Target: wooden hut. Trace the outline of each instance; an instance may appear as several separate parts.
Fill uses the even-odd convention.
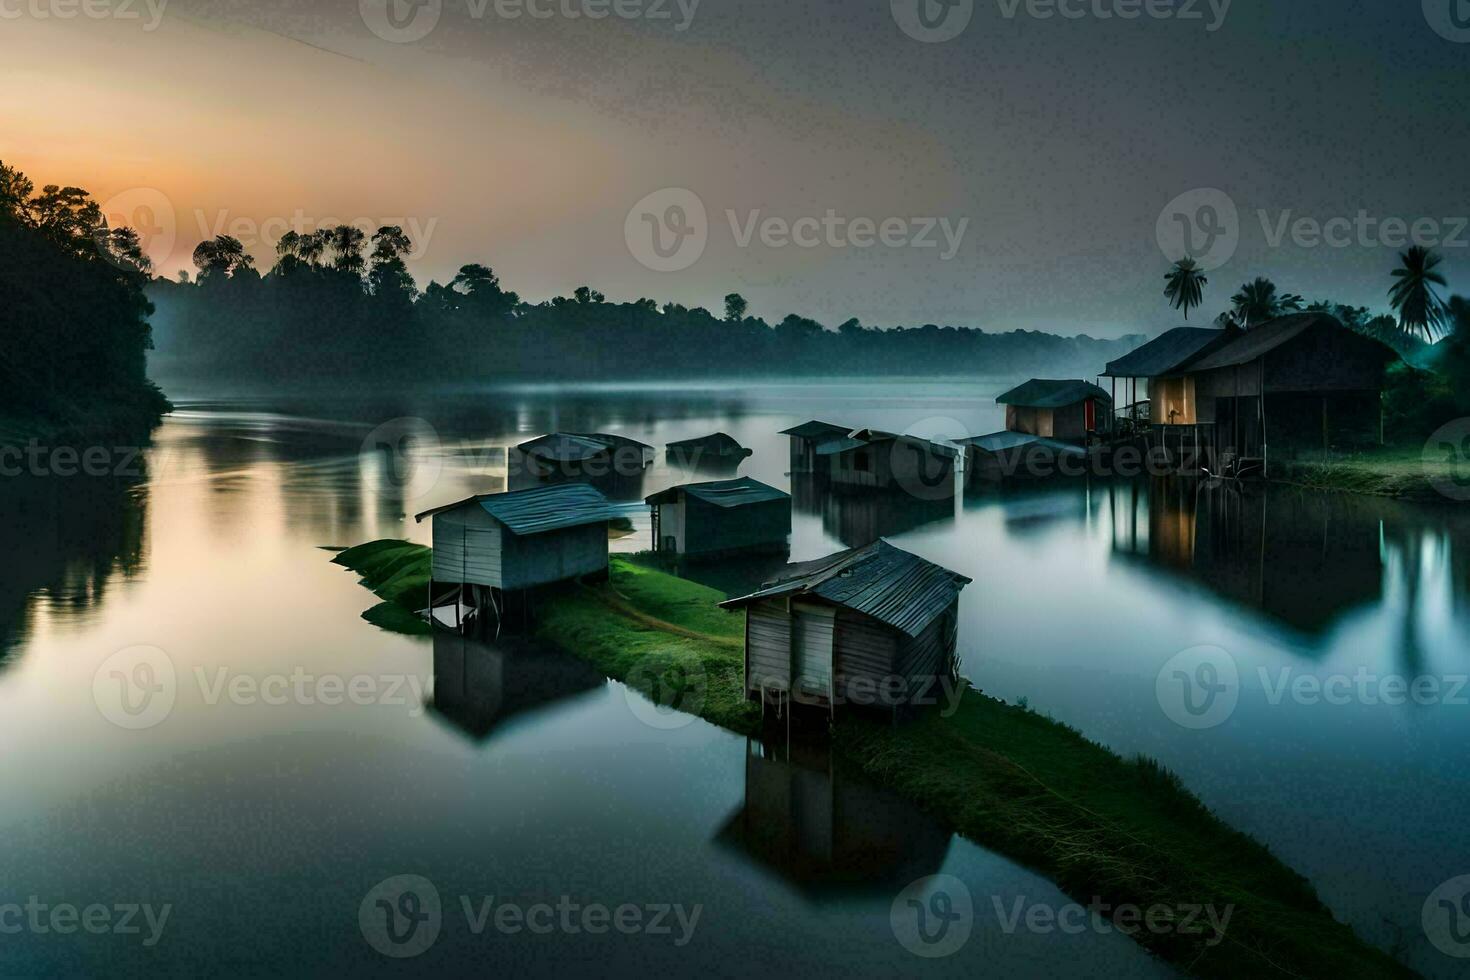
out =
[[[748,458],[754,453],[726,433],[718,432],[707,436],[671,442],[666,445],[666,458],[677,465],[695,468],[702,466],[721,466]]]
[[[954,473],[960,449],[912,436],[862,428],[842,438],[823,442],[815,447],[816,473],[836,486],[882,489],[927,487],[938,488],[954,482]]]
[[[1083,445],[1093,437],[1110,431],[1113,401],[1109,393],[1097,385],[1079,379],[1065,380],[1033,379],[998,396],[997,403],[1006,406],[1006,431]]]
[[[892,707],[938,694],[940,678],[950,673],[956,649],[959,593],[971,580],[881,541],[812,562],[789,565],[781,577],[754,593],[721,604],[724,609],[747,609],[745,640],[745,685],[748,698],[823,705],[834,711],[838,703]]]
[[[1182,371],[1184,387],[1193,396],[1192,409],[1183,416],[1193,426],[1201,448],[1237,460],[1241,473],[1266,463],[1270,448],[1294,451],[1308,448],[1359,447],[1382,443],[1382,396],[1387,366],[1399,357],[1389,346],[1350,330],[1327,313],[1303,313],[1282,317],[1240,333],[1207,355],[1191,361]]]
[[[1112,430],[1113,398],[1100,387],[1082,380],[1052,380],[1034,379],[998,395],[996,402],[1006,406],[1006,430],[958,441],[966,452],[968,477],[992,482],[1014,478],[1049,476],[1067,472],[1067,465],[1084,468],[1089,455],[1089,444]]]
[[[433,550],[430,592],[432,609],[434,583],[455,585],[462,597],[466,586],[471,587],[473,609],[482,609],[488,604],[500,613],[503,595],[584,576],[606,576],[608,565],[608,524],[617,515],[605,497],[590,485],[572,483],[499,494],[477,496],[419,514],[415,521],[433,518]]]
[[[791,495],[750,478],[677,486],[647,497],[646,502],[652,507],[653,550],[669,554],[709,556],[741,552],[786,550],[791,528]]]
[[[817,447],[834,441],[845,439],[852,430],[848,427],[821,421],[813,420],[785,430],[779,433],[790,437],[790,472],[795,473],[813,473],[818,471]],[[822,461],[824,469],[826,464]]]
[[[1102,377],[1111,379],[1113,400],[1116,404],[1118,382],[1123,381],[1125,404],[1118,414],[1136,429],[1158,426],[1193,426],[1197,401],[1192,381],[1184,372],[1187,366],[1215,351],[1239,335],[1239,331],[1230,329],[1179,327],[1171,330],[1107,365]],[[1139,398],[1138,383],[1141,379],[1145,383],[1143,398]]]

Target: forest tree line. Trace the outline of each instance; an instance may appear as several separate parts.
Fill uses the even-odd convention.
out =
[[[146,375],[146,352],[151,344],[149,318],[154,309],[145,294],[151,270],[136,233],[130,228],[109,228],[96,202],[82,188],[48,185],[38,189],[23,173],[0,162],[0,384],[5,392],[0,404],[0,425],[9,433],[118,435],[133,438],[145,436],[169,405]]]
[[[467,264],[447,283],[431,282],[420,291],[403,262],[413,244],[399,226],[383,227],[370,236],[357,227],[343,226],[306,234],[287,232],[277,246],[273,267],[263,273],[239,241],[226,235],[204,242],[194,252],[195,274],[179,282],[155,280],[148,292],[157,305],[158,368],[170,375],[324,382],[376,379],[416,382],[757,376],[1018,374],[1024,372],[1089,374],[1142,342],[1142,336],[1112,341],[1025,331],[1002,333],[945,326],[880,329],[849,320],[833,329],[795,314],[774,323],[750,315],[746,299],[731,293],[720,313],[647,299],[613,303],[591,286],[539,303],[525,302],[485,264]]]

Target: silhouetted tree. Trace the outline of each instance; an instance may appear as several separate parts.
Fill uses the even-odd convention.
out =
[[[1445,278],[1436,270],[1442,261],[1439,255],[1421,246],[1415,246],[1400,255],[1401,267],[1391,273],[1396,280],[1389,293],[1391,305],[1398,315],[1401,328],[1407,332],[1422,336],[1432,343],[1442,331],[1446,316],[1445,305],[1433,287],[1447,285]]]
[[[748,309],[748,304],[744,297],[737,293],[730,293],[724,299],[725,317],[726,321],[740,321],[744,319]]]
[[[1174,263],[1173,267],[1166,277],[1165,295],[1169,300],[1173,308],[1182,310],[1187,321],[1189,309],[1201,306],[1202,301],[1203,287],[1208,284],[1208,280],[1193,258],[1182,258]]]

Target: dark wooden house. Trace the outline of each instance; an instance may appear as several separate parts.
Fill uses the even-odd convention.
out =
[[[655,551],[676,555],[705,556],[757,551],[786,551],[791,530],[791,497],[786,493],[749,477],[730,480],[677,486],[645,498],[652,509],[653,543]]]
[[[503,595],[580,577],[605,575],[608,567],[608,525],[617,514],[604,496],[590,485],[571,483],[507,493],[477,496],[416,515],[416,521],[432,518],[433,550],[430,595],[435,583],[456,585],[460,595],[470,586],[473,608],[503,608]]]
[[[1239,331],[1210,328],[1179,327],[1171,330],[1107,365],[1102,377],[1110,379],[1115,403],[1119,381],[1123,382],[1125,403],[1119,414],[1139,429],[1151,426],[1192,426],[1196,423],[1198,399],[1192,381],[1185,370],[1189,365],[1213,352],[1239,336]],[[1139,391],[1139,381],[1145,382],[1141,398]]]
[[[1265,462],[1272,447],[1293,452],[1305,448],[1359,447],[1382,442],[1382,392],[1388,365],[1399,357],[1390,347],[1348,329],[1327,314],[1305,313],[1282,317],[1243,332],[1206,355],[1190,362],[1183,370],[1183,378],[1193,396],[1193,419],[1201,444],[1218,454],[1227,453],[1243,461]]]
[[[724,609],[746,609],[745,682],[747,696],[782,703],[797,702],[834,708],[839,703],[898,708],[891,697],[885,704],[876,692],[899,688],[898,700],[909,703],[922,694],[937,695],[941,678],[952,673],[957,642],[959,593],[972,580],[880,541],[871,545],[815,561],[789,565],[781,577],[754,593],[722,603]]]
[[[845,439],[852,430],[848,427],[821,421],[813,420],[785,430],[779,433],[790,437],[790,469],[792,473],[814,473],[818,471],[817,447],[836,441]],[[827,465],[822,461],[823,468]]]
[[[1055,380],[1033,379],[998,396],[996,402],[1006,407],[1006,430],[959,441],[967,456],[967,477],[988,481],[1049,476],[1064,472],[1066,464],[1084,466],[1089,454],[1089,444],[1112,431],[1113,399],[1104,389],[1082,380]]]

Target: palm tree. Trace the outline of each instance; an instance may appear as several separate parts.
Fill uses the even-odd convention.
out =
[[[297,253],[301,259],[311,266],[316,266],[328,247],[330,235],[326,229],[322,229],[302,235],[297,246]]]
[[[1186,321],[1190,309],[1201,305],[1203,288],[1209,281],[1193,258],[1186,257],[1175,262],[1173,267],[1166,277],[1165,295],[1170,301],[1172,307],[1183,311]]]
[[[1257,277],[1254,281],[1242,285],[1237,293],[1231,297],[1232,308],[1221,315],[1217,321],[1223,324],[1248,329],[1289,313],[1302,311],[1304,298],[1296,294],[1278,295],[1276,284],[1263,277]]]
[[[1441,256],[1422,246],[1415,246],[1400,255],[1401,268],[1394,270],[1392,276],[1398,280],[1391,288],[1389,294],[1392,308],[1399,314],[1399,325],[1405,332],[1417,335],[1422,334],[1431,344],[1443,330],[1445,319],[1445,304],[1433,287],[1447,285],[1447,281],[1436,269],[1442,261]]]

